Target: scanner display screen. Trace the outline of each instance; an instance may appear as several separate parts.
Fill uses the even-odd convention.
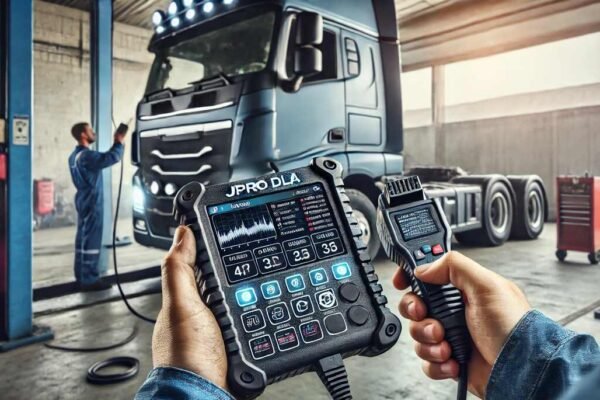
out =
[[[400,228],[401,233],[405,241],[408,241],[433,234],[439,232],[439,229],[431,214],[430,210],[426,207],[406,213],[396,215],[396,220]]]
[[[293,189],[222,204],[208,206],[207,210],[223,264],[229,282],[234,283],[275,272],[292,268],[346,253],[339,229],[325,190],[319,183]]]

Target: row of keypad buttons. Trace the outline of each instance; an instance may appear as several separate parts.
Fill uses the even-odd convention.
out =
[[[248,341],[253,358],[257,360],[273,355],[276,352],[270,334],[266,334]],[[274,333],[275,342],[279,351],[283,352],[298,347],[300,343],[295,327],[287,327]],[[319,320],[312,320],[299,325],[300,336],[305,344],[316,342],[324,338],[324,334]],[[345,320],[341,313],[337,313],[326,316],[323,321],[327,332],[331,335],[337,335],[347,331],[347,326]]]
[[[245,307],[256,303],[258,299],[254,288],[249,287],[245,287],[237,290],[235,294],[237,303],[241,307]],[[267,300],[280,297],[282,293],[279,282],[275,281],[264,282],[260,287],[263,297]],[[295,274],[285,278],[285,282],[288,292],[293,293],[301,291],[306,288],[303,276],[300,274]],[[331,266],[331,270],[333,275],[336,280],[340,280],[345,279],[351,276],[351,269],[347,262],[342,262]],[[324,268],[318,268],[310,271],[309,276],[312,286],[319,286],[329,281],[327,274]]]
[[[273,325],[278,325],[287,322],[291,318],[288,306],[285,302],[281,302],[268,306],[265,311],[269,322]],[[257,309],[245,313],[241,315],[242,323],[245,331],[249,333],[262,329],[266,326],[265,319],[261,310]],[[308,294],[291,300],[291,305],[292,311],[296,318],[303,318],[313,314],[315,310],[312,299]],[[314,295],[319,309],[322,311],[333,308],[337,306],[337,299],[332,289],[328,289],[318,292]]]
[[[421,248],[414,251],[414,255],[416,260],[418,261],[422,260],[426,258],[426,254],[432,253],[435,256],[445,253],[443,247],[439,244],[435,244],[433,247],[429,245],[425,245],[421,246]]]

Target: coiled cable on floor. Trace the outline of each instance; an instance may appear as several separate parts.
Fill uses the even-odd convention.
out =
[[[117,383],[131,378],[137,375],[139,371],[139,360],[133,357],[113,357],[93,364],[87,371],[87,381],[94,384],[108,384]],[[108,374],[102,374],[99,372],[103,369],[117,366],[129,368],[125,372]]]

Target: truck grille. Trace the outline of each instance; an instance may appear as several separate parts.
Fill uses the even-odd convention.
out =
[[[142,182],[145,188],[146,196],[146,214],[150,230],[155,235],[170,238],[175,222],[171,216],[173,204],[174,193],[165,193],[165,188],[169,183],[176,191],[190,181],[198,181],[208,185],[220,183],[228,181],[230,177],[229,157],[231,148],[232,128],[232,121],[216,122],[150,130],[140,132],[140,151]]]

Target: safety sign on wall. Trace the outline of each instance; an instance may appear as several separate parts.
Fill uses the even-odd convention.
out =
[[[14,117],[12,127],[12,139],[13,145],[29,145],[29,117]]]

